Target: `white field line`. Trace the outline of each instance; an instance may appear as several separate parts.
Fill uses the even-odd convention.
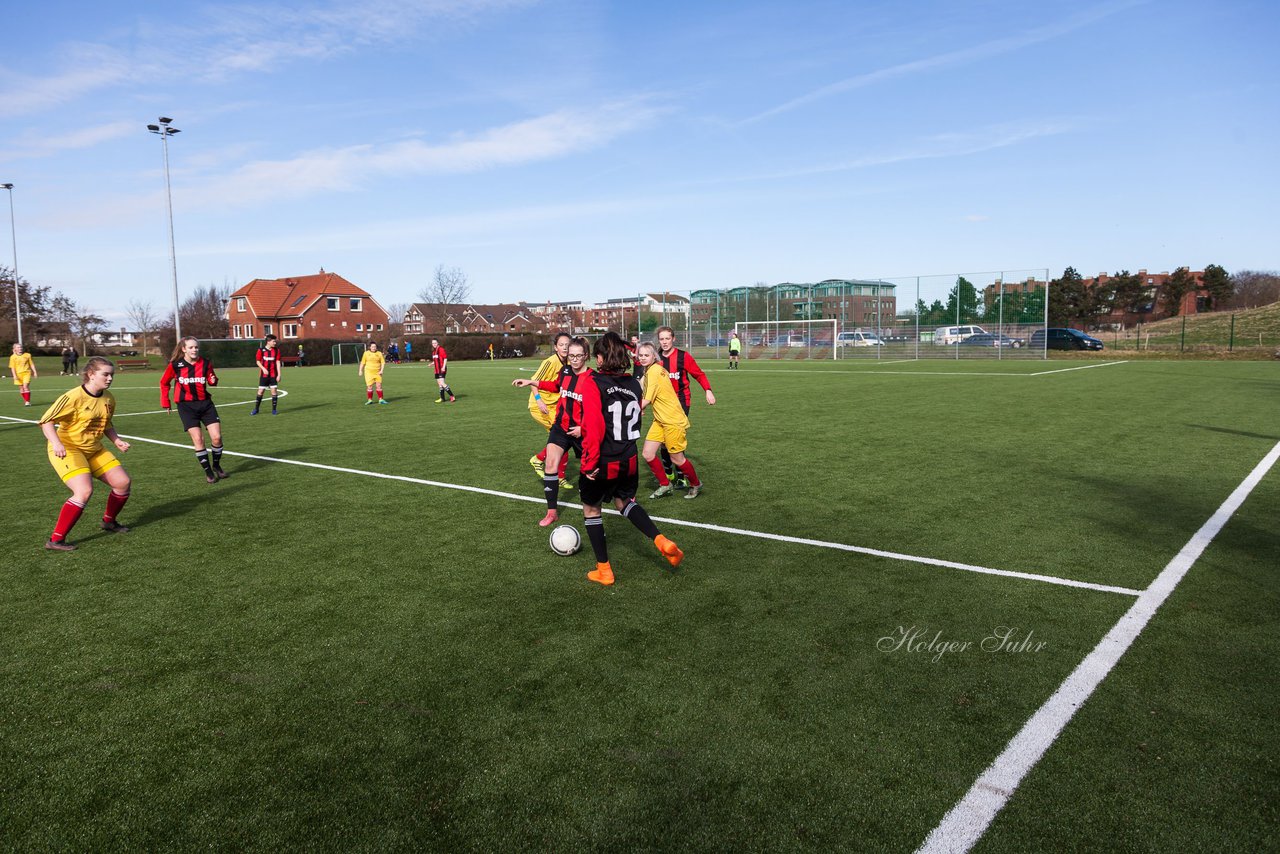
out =
[[[153,410],[149,411],[124,413],[118,413],[113,416],[113,420],[116,418],[155,414],[163,414],[171,412],[171,410]],[[241,405],[247,405],[256,401],[256,395],[255,399],[225,403],[215,403],[219,407],[227,407]],[[226,389],[247,390],[256,391],[256,387],[248,387],[218,386],[219,389]],[[282,388],[278,388],[279,396],[284,397],[288,396],[289,392]]]
[[[1276,444],[1195,534],[1104,637],[1031,718],[924,841],[917,852],[968,852],[980,839],[1021,782],[1058,737],[1063,729],[1137,638],[1152,617],[1185,576],[1187,572],[1280,457],[1280,443]]]
[[[796,537],[665,517],[653,516],[654,521],[675,526],[708,530],[748,537],[856,553],[883,558],[990,575],[1021,579],[1100,592],[1137,596],[1139,590],[1032,573],[996,569],[963,563],[820,540]],[[544,504],[543,496],[523,495],[478,487],[330,465],[224,450],[223,455],[264,461],[474,493],[530,503]],[[120,434],[128,440],[188,450],[190,445],[143,437]],[[38,422],[0,415],[6,421],[34,424]],[[560,502],[560,506],[580,509],[582,505],[570,502]],[[606,508],[605,512],[617,515],[617,511]]]
[[[1043,371],[1028,374],[1028,376],[1040,376],[1065,372],[1082,370],[1116,365],[1127,364],[1130,360],[1120,360],[1118,361],[1091,364],[1067,368],[1062,368]]]

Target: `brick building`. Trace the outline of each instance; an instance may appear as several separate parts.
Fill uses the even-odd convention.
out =
[[[272,333],[284,340],[298,340],[310,338],[365,340],[384,334],[389,322],[389,315],[368,292],[339,276],[322,270],[318,274],[277,279],[255,279],[232,293],[229,298],[225,315],[230,325],[232,338],[256,339]]]

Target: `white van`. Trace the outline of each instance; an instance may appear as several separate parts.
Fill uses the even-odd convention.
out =
[[[839,333],[837,337],[837,342],[838,346],[845,347],[849,346],[856,347],[882,346],[885,343],[874,333],[858,330],[854,331],[848,331]]]
[[[935,344],[944,345],[957,344],[973,335],[981,333],[985,334],[986,330],[982,327],[977,325],[961,325],[957,326],[950,326],[938,327],[934,332],[933,340]]]

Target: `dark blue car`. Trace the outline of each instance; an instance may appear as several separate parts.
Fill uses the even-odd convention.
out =
[[[1037,330],[1032,333],[1029,344],[1033,348],[1045,348],[1047,335],[1047,349],[1074,350],[1094,350],[1099,351],[1105,349],[1102,341],[1073,328],[1050,328],[1046,330]]]

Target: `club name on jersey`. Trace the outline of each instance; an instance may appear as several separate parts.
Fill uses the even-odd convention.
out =
[[[677,371],[669,371],[668,374],[669,378],[673,380],[679,380],[681,376],[681,372]]]
[[[177,382],[181,385],[189,385],[194,383],[199,384],[205,384],[207,379],[203,376],[198,376],[194,377],[178,377]]]
[[[559,394],[563,397],[567,397],[580,403],[584,400],[582,394],[571,390],[563,389]]]
[[[605,394],[611,394],[617,392],[625,395],[633,400],[637,400],[637,397],[631,389],[615,386],[611,386],[606,390]]]

